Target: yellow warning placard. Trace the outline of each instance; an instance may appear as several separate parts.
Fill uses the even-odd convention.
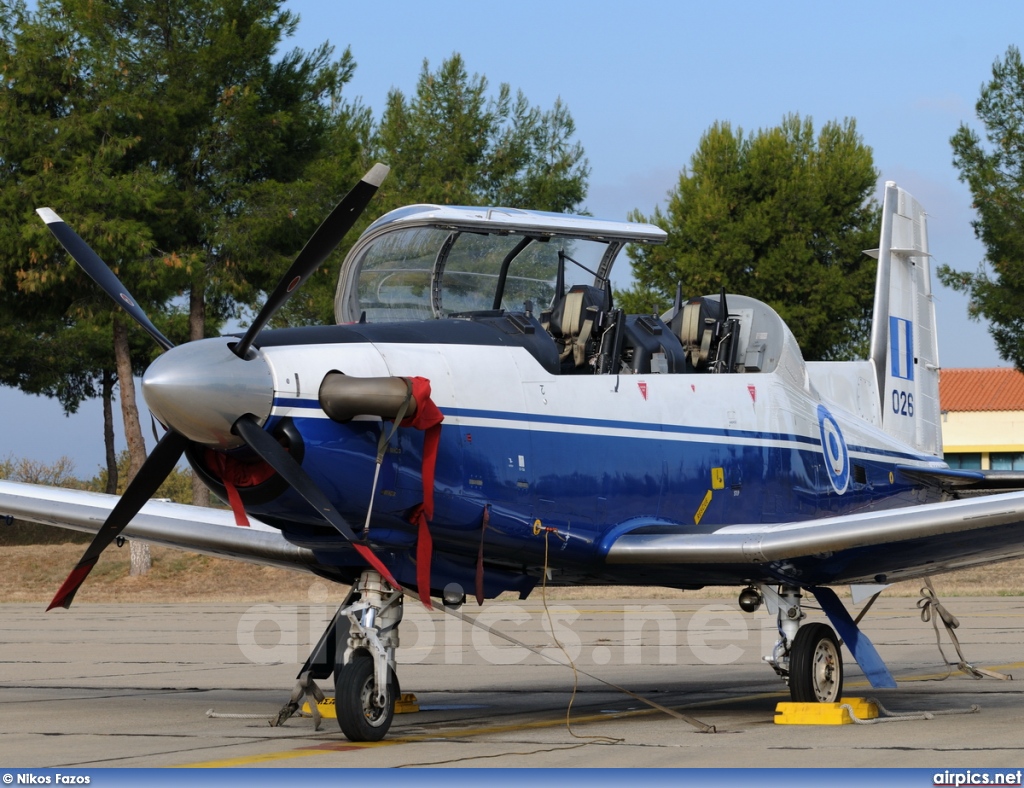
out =
[[[708,490],[705,495],[701,504],[694,516],[694,523],[698,525],[712,499],[712,490]]]

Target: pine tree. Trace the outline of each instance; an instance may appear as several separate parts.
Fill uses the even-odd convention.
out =
[[[973,273],[955,270],[947,265],[939,266],[938,275],[943,284],[970,295],[969,315],[975,319],[984,318],[989,321],[989,329],[1001,357],[1014,363],[1017,369],[1024,370],[1024,63],[1017,47],[1011,46],[1003,59],[994,61],[991,80],[982,87],[975,110],[985,129],[985,140],[963,123],[951,140],[960,180],[969,185],[978,217],[972,224],[976,235],[985,246],[985,262]]]
[[[660,312],[670,306],[680,282],[685,296],[717,294],[722,288],[767,302],[787,321],[807,359],[845,359],[864,355],[869,335],[875,265],[862,251],[878,244],[878,206],[872,195],[877,177],[870,150],[861,140],[853,120],[826,123],[816,136],[811,121],[791,114],[778,126],[747,135],[725,123],[716,123],[705,134],[670,197],[666,212],[657,207],[649,217],[635,210],[631,219],[655,223],[669,233],[668,245],[629,249],[635,287],[618,295],[619,304],[634,312]]]

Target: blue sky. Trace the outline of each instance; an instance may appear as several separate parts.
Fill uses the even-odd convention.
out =
[[[425,58],[434,68],[455,51],[462,55],[470,72],[485,75],[494,88],[504,81],[546,110],[560,97],[572,113],[592,170],[586,208],[597,217],[622,219],[635,207],[648,214],[665,199],[708,126],[725,120],[747,131],[776,125],[789,112],[812,117],[817,128],[827,121],[855,117],[860,134],[873,150],[880,184],[892,179],[913,193],[929,213],[930,246],[936,262],[974,271],[985,254],[973,235],[969,191],[958,181],[948,140],[962,121],[979,129],[973,110],[981,85],[1024,25],[1024,3],[995,0],[970,7],[952,2],[749,2],[599,2],[520,0],[516,3],[434,2],[343,3],[325,0],[293,0],[286,5],[302,16],[297,35],[285,45],[309,49],[328,39],[340,51],[349,45],[358,64],[347,94],[360,97],[379,116],[390,88],[412,94]],[[99,403],[85,403],[79,415],[64,419],[59,405],[0,388],[0,459],[11,455],[50,462],[65,454],[75,461],[78,475],[91,476],[104,457]],[[965,298],[936,285],[940,359],[945,367],[1003,366],[984,325],[967,320]]]

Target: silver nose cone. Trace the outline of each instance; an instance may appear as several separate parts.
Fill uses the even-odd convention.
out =
[[[257,350],[246,360],[239,359],[229,347],[227,337],[195,341],[175,347],[158,357],[145,372],[142,385],[144,397],[151,411],[161,423],[191,440],[214,448],[227,449],[243,445],[243,441],[231,433],[231,428],[240,416],[251,413],[264,423],[270,414],[273,401],[273,378],[267,362]]]

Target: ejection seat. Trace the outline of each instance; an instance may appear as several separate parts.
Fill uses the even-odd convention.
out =
[[[585,366],[589,357],[593,355],[594,343],[601,313],[607,312],[610,307],[607,292],[601,288],[585,285],[574,285],[565,296],[556,303],[547,319],[545,327],[554,338],[558,347],[563,370],[572,371]]]
[[[690,365],[696,370],[704,370],[707,366],[715,335],[716,319],[710,308],[708,301],[701,296],[689,300],[682,309],[679,336]]]

